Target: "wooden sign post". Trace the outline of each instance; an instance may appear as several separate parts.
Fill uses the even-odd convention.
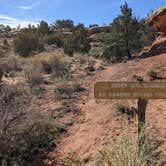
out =
[[[140,134],[143,126],[145,125],[146,117],[146,108],[148,103],[148,99],[166,99],[166,82],[119,82],[103,81],[99,81],[101,82],[96,82],[94,86],[94,97],[97,99],[136,99],[138,100],[137,105],[138,106],[136,114],[137,120],[137,130],[138,136],[137,140],[139,140],[138,144],[140,145],[142,141],[144,141]]]

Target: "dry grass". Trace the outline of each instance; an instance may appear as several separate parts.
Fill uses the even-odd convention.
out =
[[[42,64],[43,69],[46,73],[51,74],[55,77],[61,77],[61,78],[65,77],[69,75],[69,71],[70,63],[71,63],[70,58],[66,56],[61,52],[54,51],[49,53],[44,53],[40,54],[34,58],[36,62],[37,61]]]
[[[24,69],[24,75],[27,82],[30,87],[32,87],[40,85],[42,82],[43,84],[43,72],[42,67],[40,63],[36,61],[30,61],[28,66]]]
[[[113,138],[110,139],[108,144],[105,148],[105,149],[100,152],[101,154],[101,159],[97,162],[96,166],[160,166],[162,165],[159,160],[159,158],[160,152],[156,150],[158,150],[159,146],[157,143],[158,142],[150,142],[146,131],[145,133],[145,129],[140,136],[145,138],[145,142],[140,146],[139,146],[136,144],[134,139],[132,133],[129,132],[129,130],[125,130],[121,135],[112,139]]]

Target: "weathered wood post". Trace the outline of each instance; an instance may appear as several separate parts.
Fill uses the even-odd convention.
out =
[[[145,126],[146,118],[146,109],[148,102],[148,100],[147,99],[139,98],[137,104],[138,107],[137,110],[136,114],[137,118],[137,133],[138,131],[137,135],[138,133],[137,137],[138,143],[140,146],[144,141],[144,136],[142,132],[142,130]]]
[[[0,70],[0,83],[2,81],[3,73],[1,69]]]

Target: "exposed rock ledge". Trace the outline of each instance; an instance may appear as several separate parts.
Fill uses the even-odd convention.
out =
[[[147,21],[147,23],[157,28],[159,32],[159,34],[163,36],[164,35],[165,37],[166,33],[166,6],[164,6],[160,8],[155,11],[151,14],[149,16],[146,21]]]

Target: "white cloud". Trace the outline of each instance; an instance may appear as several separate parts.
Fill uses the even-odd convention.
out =
[[[17,8],[24,10],[30,10],[34,8],[31,6],[20,6]]]
[[[12,27],[15,27],[19,25],[22,27],[25,27],[29,25],[30,24],[37,25],[37,22],[30,21],[26,21],[12,17],[11,17],[7,15],[0,14],[0,24],[9,25]]]
[[[42,4],[40,3],[42,2],[38,1],[30,5],[28,5],[18,6],[19,9],[26,10],[31,10],[36,7]]]

